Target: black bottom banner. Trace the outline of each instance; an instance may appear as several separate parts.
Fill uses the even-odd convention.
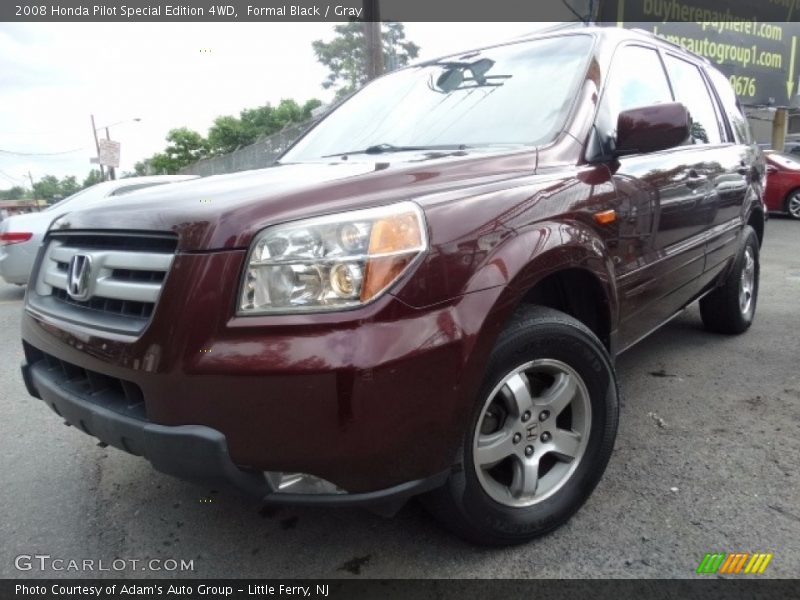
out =
[[[317,580],[100,580],[0,580],[0,596],[3,600],[15,598],[57,599],[61,600],[91,598],[106,600],[135,598],[143,600],[171,598],[245,599],[288,598],[380,599],[389,600],[413,598],[454,599],[478,598],[482,600],[528,598],[554,600],[579,598],[652,600],[681,599],[723,600],[734,599],[787,599],[800,598],[800,589],[796,580],[715,579],[709,580]]]

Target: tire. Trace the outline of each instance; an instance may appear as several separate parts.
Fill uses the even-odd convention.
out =
[[[759,243],[755,231],[748,224],[743,231],[743,242],[734,260],[733,266],[722,285],[700,300],[700,312],[705,327],[712,332],[732,335],[744,333],[751,325],[754,319],[758,295],[760,266],[759,265]]]
[[[789,217],[800,221],[800,190],[793,190],[787,197],[785,203],[785,211]]]
[[[618,423],[618,390],[615,373],[607,351],[598,338],[580,322],[558,311],[541,307],[527,307],[517,311],[511,323],[500,336],[490,358],[485,379],[472,412],[457,466],[444,486],[423,497],[424,504],[448,529],[468,541],[483,545],[500,546],[521,543],[549,532],[566,522],[586,501],[602,476],[612,452]]]

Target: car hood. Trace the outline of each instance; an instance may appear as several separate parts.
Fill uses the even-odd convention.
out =
[[[534,149],[509,153],[473,156],[464,152],[420,154],[393,158],[396,162],[368,160],[337,160],[324,163],[304,163],[280,165],[264,169],[210,177],[137,191],[97,208],[69,213],[54,223],[53,229],[150,231],[177,233],[179,251],[245,248],[257,232],[267,226],[291,220],[410,199],[417,200],[438,192],[473,185],[478,181],[490,182],[524,173],[531,174],[536,163]]]

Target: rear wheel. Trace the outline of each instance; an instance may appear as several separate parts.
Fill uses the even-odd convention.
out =
[[[796,219],[800,219],[800,190],[795,190],[787,196],[785,207],[786,213],[792,218]]]
[[[428,495],[426,503],[434,514],[452,531],[470,541],[490,545],[504,545],[522,542],[550,531],[567,521],[586,500],[602,475],[611,454],[617,426],[618,396],[615,375],[606,350],[594,334],[579,322],[564,314],[550,309],[535,307],[519,311],[511,325],[501,336],[491,358],[487,374],[463,444],[460,466],[444,486]]]
[[[743,230],[744,242],[735,259],[733,267],[722,286],[701,299],[700,304],[701,317],[706,328],[717,333],[732,334],[741,334],[749,328],[754,319],[759,287],[759,247],[757,235],[749,225]]]

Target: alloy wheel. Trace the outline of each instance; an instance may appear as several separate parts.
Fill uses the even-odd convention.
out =
[[[750,313],[752,307],[755,282],[755,261],[752,247],[746,246],[744,256],[744,264],[740,275],[739,298],[739,302],[741,313],[746,316]]]
[[[800,219],[800,193],[796,192],[789,197],[787,204],[787,211],[792,217],[796,219]]]
[[[473,442],[473,459],[478,479],[484,491],[494,500],[507,506],[522,507],[539,503],[559,490],[570,478],[578,466],[585,452],[591,426],[591,405],[587,388],[578,373],[567,364],[557,360],[541,359],[524,364],[506,375],[488,396],[480,415]]]

